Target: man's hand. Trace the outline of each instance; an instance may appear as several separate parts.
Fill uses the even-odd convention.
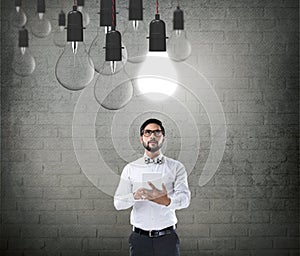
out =
[[[157,189],[151,182],[148,182],[149,186],[153,189],[152,190],[144,189],[142,193],[142,198],[148,200],[152,201],[159,204],[167,206],[171,203],[171,199],[168,196],[167,190],[164,184],[162,184],[162,190]]]
[[[137,189],[135,193],[133,195],[135,200],[144,200],[145,198],[145,192],[143,192],[147,189],[143,188],[138,188],[140,189]]]

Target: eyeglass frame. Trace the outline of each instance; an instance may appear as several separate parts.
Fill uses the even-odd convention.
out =
[[[153,130],[147,129],[142,131],[143,135],[143,136],[148,137],[150,137],[152,134],[156,137],[161,137],[163,135],[163,131],[159,129]],[[145,135],[145,131],[151,132],[150,133],[148,136],[146,135]],[[156,133],[159,132],[159,134],[158,135],[154,134]]]

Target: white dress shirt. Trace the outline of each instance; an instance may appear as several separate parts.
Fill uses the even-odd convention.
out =
[[[190,191],[188,187],[187,174],[184,166],[180,162],[162,155],[161,153],[157,158],[162,160],[161,164],[154,162],[146,164],[144,157],[140,158],[135,161],[130,163],[125,166],[121,175],[120,182],[114,197],[114,205],[117,210],[127,209],[133,207],[130,217],[130,223],[136,227],[145,230],[159,230],[176,224],[177,222],[175,211],[176,210],[188,207],[190,202]],[[143,182],[142,178],[144,173],[150,173],[148,172],[161,173],[162,181],[166,186],[171,202],[168,206],[161,205],[148,200],[135,200],[133,195],[134,191],[133,188],[142,187]],[[161,187],[156,187],[161,190]]]

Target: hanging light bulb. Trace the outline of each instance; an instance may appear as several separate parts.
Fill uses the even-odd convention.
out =
[[[149,35],[149,52],[145,60],[142,64],[139,70],[137,71],[129,66],[128,68],[128,72],[132,72],[130,75],[137,78],[134,80],[134,84],[137,88],[140,93],[150,97],[153,100],[159,99],[159,100],[163,99],[167,96],[171,95],[176,91],[177,85],[177,73],[171,61],[168,57],[166,50],[166,29],[165,24],[160,18],[158,12],[158,1],[156,1],[156,11],[155,20],[152,20],[150,24]],[[172,81],[170,80],[163,79],[160,77],[173,77]]]
[[[148,53],[146,58],[137,72],[133,77],[137,77],[134,80],[134,84],[140,94],[143,94],[148,97],[152,100],[162,100],[171,95],[176,91],[178,84],[176,83],[177,79],[177,73],[175,68],[172,62],[169,58],[167,52],[160,51],[156,52],[153,51]],[[167,80],[161,77],[168,77],[173,79]]]
[[[66,20],[66,15],[64,11],[62,9],[58,17],[58,28],[55,32],[53,36],[53,40],[55,45],[59,47],[65,47],[66,43],[66,34],[65,30]]]
[[[106,50],[105,57],[105,61],[109,61],[110,62],[111,72],[113,75],[116,71],[116,64],[117,62],[122,60],[122,49],[121,38],[121,34],[118,30],[117,32],[113,26],[111,30],[106,34],[106,44],[105,48]]]
[[[145,24],[143,20],[143,0],[129,0],[129,20],[128,25],[125,30],[123,34],[123,39],[124,43],[127,47],[128,55],[128,61],[133,62],[141,62],[144,60],[147,53],[147,41],[145,40],[147,36],[147,29]]]
[[[129,103],[132,98],[133,94],[133,87],[132,82],[127,73],[122,69],[121,71],[115,74],[103,75],[99,75],[95,83],[94,88],[94,94],[95,98],[100,105],[105,108],[109,110],[116,110],[120,109],[124,107]]]
[[[18,27],[18,28],[22,27],[26,24],[27,20],[27,17],[24,11],[23,5],[22,7],[23,1],[21,0],[15,0],[15,8],[16,12],[13,12],[10,18],[11,25],[12,23],[14,27]]]
[[[115,29],[116,24],[115,19],[115,14],[114,16],[115,10],[115,0],[112,0],[112,29],[106,34],[105,55],[105,60],[106,62],[110,62],[111,73],[113,74],[116,72],[116,68],[117,62],[121,62],[122,60],[122,50],[121,33]]]
[[[85,46],[83,42],[83,29],[82,14],[77,10],[77,6],[73,5],[73,10],[68,13],[67,38],[67,44],[63,52],[59,58],[56,64],[55,71],[56,77],[59,83],[64,87],[70,90],[80,90],[84,88],[92,81],[94,74],[94,67],[93,63],[86,50]]]
[[[105,52],[104,48],[106,35],[107,31],[107,27],[100,27],[100,25],[97,29],[97,34],[92,43],[89,50],[89,54],[93,61],[94,65],[95,71],[99,73],[102,69],[105,61]]]
[[[90,21],[90,16],[86,11],[84,7],[84,0],[77,0],[77,5],[78,11],[80,11],[82,13],[83,17],[83,26],[86,27],[89,25]]]
[[[14,53],[14,57],[13,66],[15,73],[21,76],[28,76],[33,73],[34,69],[35,71],[36,63],[34,57],[30,54],[29,45],[29,43],[28,30],[23,27],[19,32],[18,46]]]
[[[123,68],[127,61],[127,51],[125,46],[121,43],[120,47],[119,43],[121,40],[119,32],[115,30],[116,18],[116,11],[115,2],[111,0],[101,0],[100,7],[100,26],[97,30],[97,34],[93,41],[89,50],[89,54],[93,61],[96,71],[104,75],[108,75],[113,74],[118,72]],[[116,52],[119,52],[121,46],[121,58],[120,60],[120,56],[115,56]],[[108,37],[109,42],[106,41]],[[114,40],[118,40],[115,42]]]
[[[31,23],[32,33],[37,37],[42,38],[46,37],[50,34],[51,30],[51,24],[48,18],[46,17],[45,12],[45,0],[37,0],[37,14]]]
[[[184,14],[182,10],[181,10],[179,6],[179,1],[176,9],[173,14],[173,32],[172,32],[169,40],[168,41],[168,54],[171,59],[177,61],[183,61],[187,59],[190,55],[191,53],[191,45],[188,39],[187,40],[186,32],[184,29]]]
[[[156,2],[156,10],[155,19],[151,21],[149,28],[149,38],[148,36],[149,42],[149,51],[166,51],[166,38],[167,40],[166,33],[166,29],[165,24],[163,20],[160,20],[160,16],[158,12],[158,0]]]

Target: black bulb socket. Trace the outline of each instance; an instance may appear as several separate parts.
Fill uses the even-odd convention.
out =
[[[179,6],[176,7],[178,8],[174,11],[173,16],[173,29],[176,30],[184,30],[184,14],[182,10],[181,10]]]
[[[111,30],[106,34],[105,59],[107,61],[121,61],[122,59],[122,51],[121,34],[120,32],[115,30]]]
[[[73,10],[68,13],[68,17],[67,34],[67,41],[69,42],[73,42],[77,41],[78,42],[82,42],[83,40],[83,20],[81,12],[77,11],[77,6],[73,6]]]
[[[27,29],[23,27],[23,28],[19,30],[19,37],[18,44],[19,42],[19,47],[28,47],[29,45],[29,40],[28,31]]]
[[[45,0],[37,0],[37,12],[40,13],[45,13]]]
[[[129,0],[129,20],[143,20],[143,0]]]
[[[64,11],[62,9],[61,12],[59,14],[58,20],[58,24],[61,28],[61,26],[65,26],[66,24],[66,15]]]
[[[77,6],[84,6],[84,0],[77,0]]]
[[[100,13],[99,11],[100,17],[100,26],[111,26],[113,25],[112,18],[113,13],[112,10],[112,1],[110,0],[101,0],[100,3]],[[117,15],[116,8],[116,3],[114,6],[114,26],[116,26],[116,13]]]
[[[149,31],[149,38],[148,36],[149,42],[149,51],[166,51],[166,38],[167,40],[166,33],[166,29],[165,22],[162,20],[160,20],[160,16],[161,15],[157,14],[155,15],[155,19],[150,22]]]
[[[15,7],[21,7],[22,1],[23,0],[15,0]]]

